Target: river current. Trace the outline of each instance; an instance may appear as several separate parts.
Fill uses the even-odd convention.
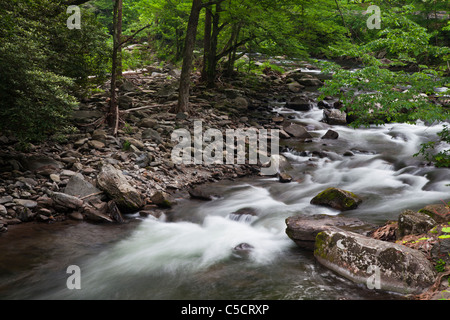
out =
[[[210,186],[220,197],[211,201],[180,199],[170,214],[170,223],[165,215],[161,219],[130,216],[125,225],[108,225],[69,221],[50,226],[32,223],[10,227],[10,231],[0,236],[0,299],[77,299],[224,300],[259,299],[263,300],[346,299],[402,299],[400,295],[368,289],[363,285],[357,285],[320,266],[315,260],[311,252],[300,249],[285,234],[285,218],[298,214],[320,214],[338,215],[338,211],[309,204],[311,198],[328,187],[337,187],[357,193],[364,200],[360,207],[342,214],[380,225],[387,220],[396,220],[401,211],[408,209],[417,210],[429,204],[449,200],[450,170],[425,165],[423,158],[413,156],[419,149],[421,143],[432,140],[442,128],[442,124],[430,125],[389,124],[379,127],[353,129],[342,126],[330,126],[321,122],[323,111],[315,105],[311,111],[301,112],[285,109],[283,103],[274,103],[273,110],[307,126],[313,136],[312,143],[286,142],[283,154],[289,161],[291,167],[287,171],[293,178],[292,183],[281,183],[274,177],[249,178],[216,183]],[[71,265],[78,266],[81,273],[81,290],[70,290],[67,286],[68,277],[67,268]],[[330,127],[340,134],[338,140],[324,140],[320,139]],[[234,215],[234,211],[250,207],[256,215]],[[312,152],[320,150],[326,155],[321,157]],[[239,245],[252,250],[234,250]]]

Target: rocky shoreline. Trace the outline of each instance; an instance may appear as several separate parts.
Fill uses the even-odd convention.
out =
[[[202,121],[204,130],[214,128],[221,130],[243,128],[280,129],[280,139],[295,139],[306,142],[311,139],[308,128],[272,112],[270,104],[273,100],[285,101],[288,108],[301,111],[311,109],[313,101],[301,91],[307,87],[316,87],[322,84],[321,80],[296,69],[282,75],[269,70],[256,77],[239,77],[213,90],[199,85],[197,75],[192,78],[195,83],[190,101],[192,110],[190,114],[173,112],[177,97],[177,82],[179,70],[170,66],[150,66],[143,72],[126,74],[119,88],[119,105],[124,122],[117,137],[111,135],[103,120],[108,104],[107,83],[102,91],[82,101],[73,114],[73,127],[38,145],[27,144],[18,152],[15,137],[0,136],[0,233],[7,232],[9,226],[27,222],[52,223],[69,219],[95,222],[124,223],[127,214],[139,212],[141,216],[160,217],[181,198],[189,197],[211,201],[211,195],[197,186],[221,180],[260,175],[261,163],[257,165],[242,164],[178,165],[171,160],[171,150],[175,147],[170,134],[175,130],[183,127],[192,133],[194,120]],[[348,221],[341,217],[293,217],[287,220],[287,234],[301,247],[314,251],[318,261],[344,276],[354,266],[348,261],[337,262],[337,257],[343,257],[330,249],[337,247],[336,236],[347,243],[361,243],[369,240],[383,242],[383,253],[392,246],[413,250],[406,255],[424,254],[428,278],[416,286],[424,290],[430,288],[444,292],[445,288],[435,286],[437,275],[427,255],[439,244],[438,255],[447,251],[449,239],[440,237],[445,236],[446,225],[450,220],[450,210],[444,204],[426,207],[419,213],[401,215],[403,221],[389,222],[382,227],[370,226],[361,221]],[[331,96],[318,104],[324,111],[324,121],[330,125],[342,125],[347,123],[346,113],[338,109],[339,105]],[[338,210],[349,210],[361,202],[356,198],[337,204],[334,198],[323,199],[323,194],[313,201],[317,205],[337,206]],[[279,172],[280,183],[289,183],[292,179],[287,173]],[[330,129],[323,139],[338,139],[338,134]],[[432,298],[431,291],[423,293],[422,298]],[[368,258],[373,249],[365,249],[364,254]],[[385,275],[390,272],[389,266],[383,265]],[[398,256],[394,256],[391,264],[395,265]],[[343,191],[344,196],[356,196]]]
[[[286,97],[293,93],[286,84],[284,77],[270,71],[256,78],[238,77],[225,86],[220,86],[216,89],[208,89],[198,84],[193,88],[190,114],[173,112],[177,99],[177,83],[180,71],[172,66],[148,66],[145,71],[125,73],[118,90],[118,100],[123,122],[117,137],[112,136],[104,118],[108,105],[108,83],[104,84],[103,91],[83,100],[73,113],[72,126],[63,132],[56,134],[43,143],[22,145],[13,137],[2,135],[0,139],[2,150],[0,154],[0,230],[4,233],[9,225],[33,221],[49,223],[67,219],[101,221],[123,221],[121,215],[138,211],[143,215],[161,215],[161,211],[175,203],[177,197],[189,196],[189,190],[199,184],[260,174],[261,165],[237,164],[192,165],[174,164],[171,158],[171,152],[175,144],[171,139],[172,131],[183,127],[193,133],[193,124],[197,119],[203,122],[203,130],[214,127],[220,130],[244,128],[281,129],[284,138],[295,137],[296,131],[291,135],[283,131],[280,119],[271,112],[269,103],[274,93]],[[134,197],[134,204],[127,208],[120,197]],[[193,81],[197,82],[197,75],[193,75]]]
[[[310,216],[296,215],[286,219],[286,233],[300,248],[314,252],[314,256],[319,263],[354,282],[366,285],[370,289],[375,289],[396,292],[412,299],[448,299],[450,294],[448,281],[443,281],[450,273],[445,267],[450,261],[450,207],[444,203],[427,206],[417,212],[409,210],[400,213],[397,221],[388,221],[384,226],[374,226],[359,219],[342,216],[314,215]],[[345,209],[344,204],[353,203],[356,196],[350,192],[331,187],[312,199],[311,203],[321,206],[330,206],[341,211]]]

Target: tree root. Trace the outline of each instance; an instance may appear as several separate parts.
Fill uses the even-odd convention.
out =
[[[414,299],[419,300],[428,300],[438,292],[443,278],[450,275],[450,271],[448,267],[447,266],[447,271],[440,273],[435,282],[427,291],[421,294],[414,296]]]

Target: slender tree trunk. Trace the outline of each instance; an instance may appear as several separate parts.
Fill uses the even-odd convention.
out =
[[[118,39],[117,56],[118,60],[117,65],[117,74],[120,79],[122,76],[122,44],[121,46],[122,38],[122,27],[123,7],[123,0],[119,0],[121,1],[118,1],[117,16],[117,41]]]
[[[241,26],[240,22],[238,25],[233,26],[232,34],[230,39],[230,43],[233,50],[229,52],[229,55],[227,67],[227,76],[231,76],[234,70],[234,65],[236,60],[237,46],[238,39],[241,27]]]
[[[201,76],[203,82],[207,80],[207,75],[208,65],[209,55],[211,44],[211,31],[212,17],[212,13],[210,8],[206,8],[205,18],[204,43],[204,50],[203,61],[202,72]]]
[[[108,122],[111,127],[113,127],[113,134],[116,135],[118,130],[119,118],[119,111],[116,94],[116,87],[117,77],[121,75],[121,59],[118,57],[120,56],[122,20],[122,0],[115,0],[113,19],[113,41],[112,64],[112,71],[111,80],[110,95],[111,93],[110,101],[110,105],[108,117]]]
[[[180,78],[178,104],[176,110],[178,112],[187,112],[189,109],[189,100],[190,80],[190,76],[192,65],[193,57],[193,53],[197,31],[198,23],[201,9],[202,9],[202,0],[193,0],[192,7],[188,23],[187,31],[185,41],[184,51],[183,58],[182,70]]]
[[[210,44],[209,54],[207,66],[207,87],[214,87],[215,83],[216,74],[217,58],[217,54],[218,36],[220,32],[219,24],[220,14],[221,9],[220,4],[216,4],[216,10],[212,18],[212,32]]]

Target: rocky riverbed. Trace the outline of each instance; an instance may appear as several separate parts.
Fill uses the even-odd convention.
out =
[[[184,128],[192,133],[194,121],[202,121],[204,130],[214,128],[221,130],[242,128],[279,129],[284,148],[289,146],[290,142],[308,144],[317,137],[311,132],[318,128],[291,120],[290,115],[274,112],[273,103],[282,102],[290,109],[305,112],[317,106],[323,110],[323,128],[328,131],[319,139],[326,141],[339,139],[339,134],[330,126],[347,124],[348,118],[335,98],[329,97],[319,103],[307,92],[323,83],[320,78],[303,71],[314,67],[303,63],[302,69],[294,69],[282,75],[268,70],[262,75],[254,77],[240,77],[214,89],[208,89],[199,85],[195,74],[190,114],[174,113],[177,96],[177,78],[180,72],[172,67],[151,66],[138,73],[127,73],[119,88],[119,103],[123,121],[118,136],[112,136],[103,119],[108,103],[108,93],[97,93],[82,101],[73,114],[73,128],[69,131],[58,134],[41,144],[23,146],[19,152],[14,137],[0,136],[2,147],[0,158],[0,234],[13,225],[23,223],[53,223],[68,220],[114,223],[125,223],[129,214],[138,213],[142,216],[153,216],[160,219],[180,200],[187,198],[210,200],[218,196],[200,185],[221,180],[260,175],[261,163],[254,165],[244,164],[182,165],[172,162],[171,153],[174,146],[171,136],[175,129]],[[363,248],[358,245],[345,245],[366,243],[370,239],[381,245],[381,252],[389,252],[389,248],[403,248],[407,256],[413,252],[423,258],[429,278],[415,282],[415,294],[431,287],[422,297],[431,298],[437,291],[444,292],[445,288],[435,272],[436,262],[447,259],[449,210],[446,204],[433,204],[418,212],[402,213],[397,221],[390,221],[382,226],[376,226],[357,219],[333,218],[324,215],[312,220],[310,216],[295,216],[287,220],[287,234],[298,244],[306,244],[307,251],[313,249],[318,260],[329,268],[357,282],[359,275],[349,276],[349,267],[367,268],[367,264],[356,266],[347,261],[336,262],[343,255],[331,249],[342,249],[336,240],[347,248]],[[322,193],[310,201],[315,205],[332,207],[343,211],[352,209],[361,202],[357,195],[345,190],[333,189],[339,196],[327,197]],[[293,182],[298,178],[283,170],[283,164],[277,178],[281,184]],[[317,149],[310,154],[315,158],[326,159],[333,155]],[[370,253],[379,252],[366,245],[363,250],[366,258],[371,259]],[[391,272],[389,265],[383,264],[383,274]],[[348,149],[342,156],[350,157],[354,154]],[[391,268],[400,256],[395,256],[391,262]],[[241,243],[246,252],[252,247]],[[253,215],[249,208],[243,215]],[[350,259],[360,253],[347,254]],[[388,278],[382,283],[391,283],[392,279]],[[383,285],[384,290],[394,289]]]

